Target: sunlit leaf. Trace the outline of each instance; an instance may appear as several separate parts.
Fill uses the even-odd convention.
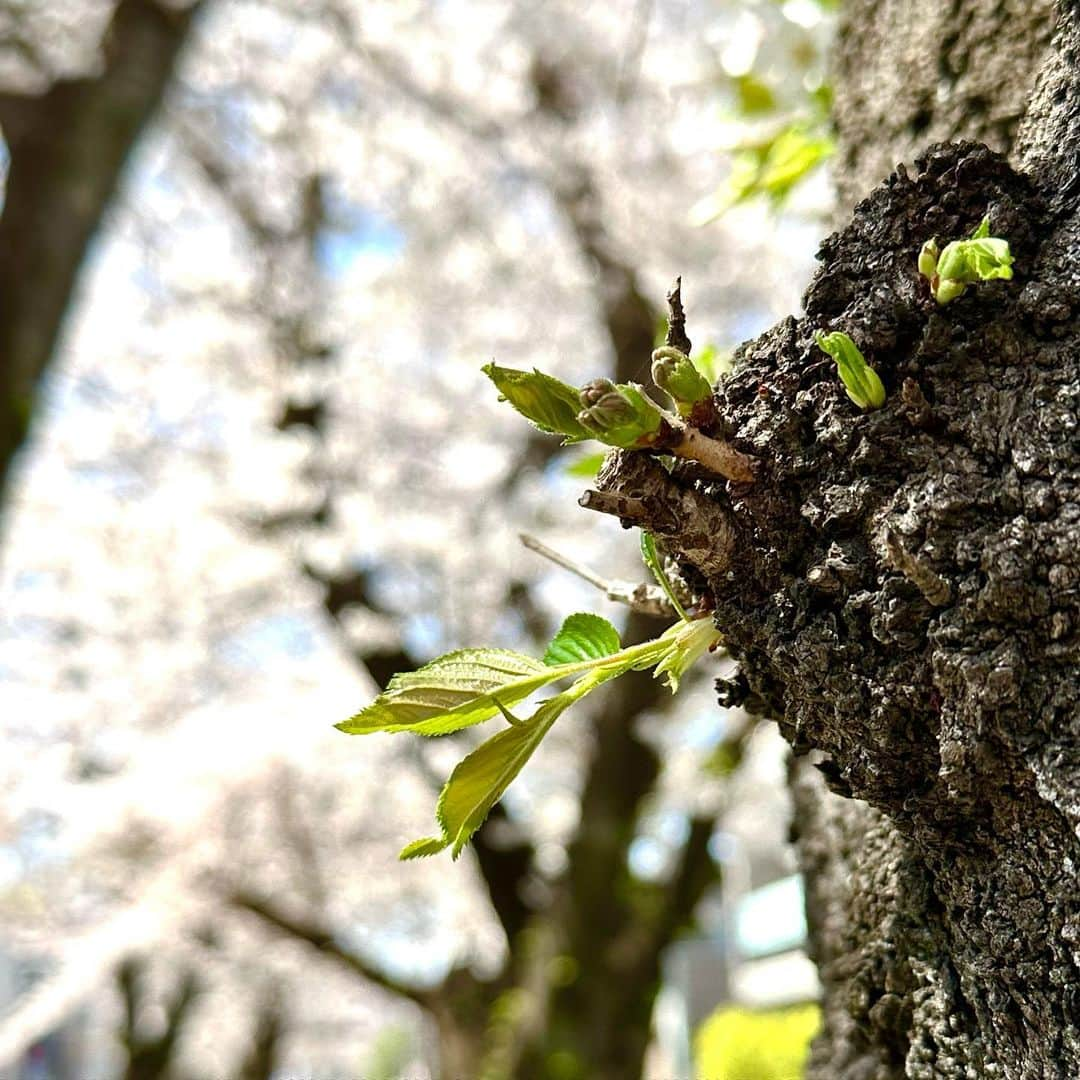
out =
[[[420,734],[444,734],[487,720],[499,713],[499,706],[491,697],[496,691],[502,705],[509,708],[559,676],[549,667],[528,656],[502,649],[465,649],[444,655],[415,671],[395,675],[386,689],[373,703],[337,727],[348,734],[361,734],[382,731],[409,731]]]
[[[398,859],[404,861],[436,855],[450,845],[448,840],[430,837],[416,840],[405,846],[399,854]]]
[[[794,185],[801,180],[833,153],[835,148],[833,141],[828,136],[808,131],[798,123],[784,130],[772,144],[763,164],[757,183],[762,193],[775,201],[783,199]]]
[[[442,657],[416,672],[396,676],[375,703],[338,728],[351,732],[408,730],[435,735],[502,712],[510,725],[479,746],[456,767],[444,787],[436,809],[442,837],[425,837],[406,846],[399,855],[405,860],[434,855],[450,846],[455,859],[535,750],[557,718],[574,703],[599,686],[630,670],[655,669],[655,676],[663,676],[674,693],[680,678],[701,653],[718,645],[720,636],[708,619],[676,623],[656,639],[621,649],[615,628],[598,616],[581,612],[568,618],[548,649],[546,666],[514,652],[486,649],[465,650]],[[545,684],[569,676],[578,676],[570,687],[542,704],[530,718],[521,720],[509,713],[508,704],[518,701]],[[468,700],[455,701],[463,693]]]
[[[504,400],[542,431],[565,436],[565,442],[573,442],[594,437],[577,419],[581,406],[577,389],[537,370],[530,372],[501,367],[491,362],[482,368],[498,389]]]
[[[691,212],[691,220],[696,224],[707,224],[734,206],[755,198],[765,197],[775,204],[783,202],[793,187],[807,176],[834,152],[835,144],[824,130],[810,126],[804,121],[796,121],[784,127],[774,136],[762,142],[743,146],[733,161],[732,171],[726,184],[710,198],[698,204]]]
[[[590,659],[598,659],[612,655],[620,650],[621,644],[618,632],[611,623],[599,616],[589,613],[579,613],[568,616],[544,653],[543,663],[547,665],[567,664]]]
[[[463,759],[453,771],[440,796],[436,811],[447,844],[452,844],[452,857],[456,859],[464,847],[532,755],[556,719],[577,697],[571,692],[566,692],[544,703],[528,722],[502,730]]]

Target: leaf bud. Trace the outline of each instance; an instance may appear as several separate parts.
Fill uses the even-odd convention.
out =
[[[679,350],[669,346],[665,346],[654,351],[652,355],[652,374],[655,384],[672,398],[680,416],[687,419],[702,402],[711,403],[713,391],[711,385],[687,356]]]

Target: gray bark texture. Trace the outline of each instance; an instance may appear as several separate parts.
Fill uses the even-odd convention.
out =
[[[1028,105],[1036,78],[1047,56],[1054,26],[1054,0],[847,0],[832,65],[837,94],[834,116],[840,150],[836,179],[845,213],[900,161],[908,161],[932,142],[961,139],[979,140],[999,152],[1009,153]]]
[[[870,191],[841,230],[824,241],[801,319],[789,318],[740,350],[735,371],[719,388],[717,433],[759,460],[753,485],[721,484],[684,465],[669,473],[645,455],[623,452],[610,458],[599,485],[636,508],[633,523],[651,528],[703,578],[715,598],[717,622],[742,668],[740,683],[722,687],[724,700],[742,697],[775,717],[795,752],[796,834],[807,882],[811,945],[824,985],[824,1025],[808,1067],[811,1080],[1080,1077],[1080,451],[1080,16],[1063,3],[1052,45],[1045,4],[1011,13],[1027,26],[1006,25],[1010,4],[970,1],[947,6],[852,3],[839,48],[871,50],[840,63],[838,127],[853,190],[904,154],[921,131],[990,139],[1009,159],[973,140],[936,144]],[[915,267],[922,242],[967,237],[985,214],[1016,256],[1014,281],[984,283],[939,308]],[[885,408],[862,414],[845,395],[832,362],[813,345],[814,330],[843,330],[852,336],[886,384]],[[911,115],[929,55],[960,73],[943,92],[929,75],[929,119]],[[947,42],[902,18],[901,7],[952,28]],[[905,64],[911,93],[874,74]]]

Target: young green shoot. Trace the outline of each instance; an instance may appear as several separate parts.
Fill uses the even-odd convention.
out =
[[[653,446],[658,441],[665,418],[663,412],[644,392],[642,388],[632,383],[618,385],[605,378],[598,378],[582,387],[579,393],[581,409],[576,419],[596,439],[608,445],[625,449],[639,449]]]
[[[877,373],[866,362],[860,350],[846,333],[836,332],[825,335],[817,331],[814,338],[818,346],[836,362],[841,380],[849,397],[857,406],[865,411],[881,408],[885,401],[886,395],[884,387]]]
[[[413,672],[397,674],[373,703],[336,727],[349,734],[407,731],[422,735],[446,734],[500,717],[508,725],[471,752],[454,768],[437,801],[436,815],[441,835],[423,838],[407,845],[398,856],[404,860],[436,854],[449,847],[455,860],[564,711],[602,685],[631,670],[653,669],[655,677],[662,677],[674,695],[682,677],[700,656],[716,649],[722,639],[708,615],[688,616],[662,565],[652,536],[642,533],[642,556],[680,620],[655,639],[624,648],[615,627],[597,615],[581,612],[568,617],[539,660],[510,650],[490,648],[465,649],[445,654]],[[563,691],[540,703],[531,716],[522,719],[510,711],[547,685],[570,682]],[[529,545],[580,575],[581,568],[532,540]],[[603,587],[602,579],[588,571],[585,578]]]
[[[935,238],[928,241],[921,248],[918,259],[918,271],[929,280],[932,294],[941,306],[963,294],[967,287],[978,282],[998,279],[1009,280],[1013,277],[1012,267],[1013,261],[1007,240],[990,236],[989,217],[984,217],[969,239],[952,241],[940,252]]]
[[[661,346],[652,352],[652,365],[651,370],[654,383],[671,398],[680,417],[689,424],[696,427],[704,426],[714,419],[715,409],[712,386],[692,360],[678,349],[671,346]]]
[[[423,735],[445,734],[501,717],[507,725],[464,758],[452,772],[438,799],[436,815],[441,835],[414,841],[401,851],[402,860],[433,855],[449,847],[455,860],[564,711],[600,686],[626,672],[651,668],[676,693],[682,676],[702,654],[716,648],[721,638],[709,617],[681,619],[657,638],[624,649],[614,626],[599,616],[580,612],[567,618],[540,660],[510,650],[486,648],[460,650],[441,656],[414,672],[395,675],[385,691],[370,705],[336,727],[349,734],[405,731]],[[517,718],[510,710],[547,685],[569,681],[569,687],[541,703],[528,718]]]
[[[737,450],[726,441],[710,438],[675,415],[667,412],[649,398],[642,387],[633,383],[616,384],[606,379],[596,379],[578,390],[539,371],[528,372],[500,367],[491,362],[482,369],[497,387],[502,398],[543,432],[563,435],[565,443],[591,438],[621,449],[667,454],[696,462],[718,475],[739,482],[751,482],[754,478],[753,459]]]
[[[641,552],[644,563],[653,574],[672,607],[683,621],[690,621],[688,616],[661,562],[653,536],[645,530],[641,530]]]

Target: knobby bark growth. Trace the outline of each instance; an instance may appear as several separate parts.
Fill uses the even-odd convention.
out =
[[[839,800],[821,797],[799,767],[799,820],[812,944],[824,980],[825,1024],[809,1069],[814,1079],[1080,1076],[1080,915],[1076,870],[1080,860],[1080,679],[1080,281],[1074,268],[1080,245],[1080,93],[1076,81],[1080,31],[1073,6],[1062,6],[1060,29],[1012,154],[1017,168],[979,142],[940,143],[878,186],[820,251],[821,266],[804,295],[805,317],[786,320],[740,350],[735,373],[718,389],[719,433],[761,462],[753,485],[715,485],[683,466],[670,473],[641,455],[620,453],[601,475],[601,488],[636,501],[641,524],[661,535],[707,582],[716,600],[716,618],[742,668],[743,688],[773,716],[798,755],[815,762]],[[1015,281],[984,283],[942,309],[915,270],[922,242],[966,237],[986,213],[1016,254]],[[884,409],[861,415],[847,398],[831,362],[813,345],[814,330],[845,330],[886,382]]]

